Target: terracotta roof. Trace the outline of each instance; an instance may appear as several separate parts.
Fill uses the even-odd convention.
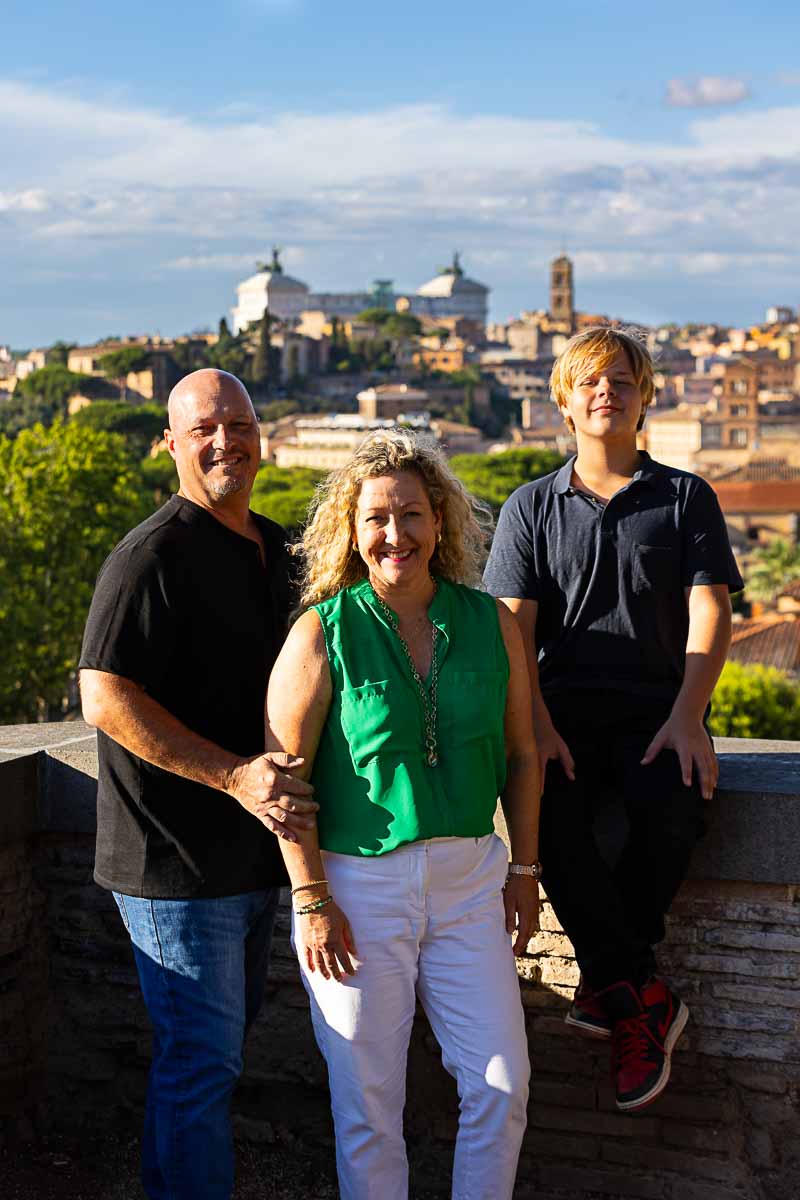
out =
[[[728,483],[793,481],[800,480],[800,466],[790,465],[785,457],[757,457],[744,464],[730,469],[716,476],[716,481]]]
[[[763,482],[732,482],[714,479],[712,485],[718,497],[723,513],[729,514],[786,513],[800,513],[800,479]]]
[[[776,615],[768,618],[749,620],[734,624],[732,642],[728,656],[730,660],[746,665],[759,664],[787,671],[800,670],[800,621],[791,616],[783,617]]]
[[[794,599],[800,600],[800,579],[796,579],[785,586],[777,593],[777,597],[788,597]]]

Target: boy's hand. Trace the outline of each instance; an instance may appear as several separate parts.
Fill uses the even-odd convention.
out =
[[[641,765],[649,765],[664,748],[671,748],[677,753],[680,763],[683,782],[686,787],[691,787],[693,768],[696,768],[703,799],[711,800],[718,778],[718,763],[711,741],[700,719],[683,716],[673,712],[652,740],[641,761]]]
[[[544,788],[546,766],[549,760],[556,761],[560,763],[570,782],[575,780],[575,765],[570,751],[565,741],[557,732],[549,715],[543,713],[534,716],[534,729],[537,745],[539,762],[540,788]]]

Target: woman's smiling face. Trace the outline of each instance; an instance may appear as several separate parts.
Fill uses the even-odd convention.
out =
[[[441,516],[433,511],[424,483],[417,471],[404,471],[366,479],[362,485],[356,507],[354,535],[358,550],[369,572],[371,582],[381,591],[399,587],[410,590],[428,583],[430,563],[441,527]]]

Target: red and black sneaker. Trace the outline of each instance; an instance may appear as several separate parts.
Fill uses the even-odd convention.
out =
[[[581,977],[574,994],[572,1003],[565,1017],[565,1023],[589,1036],[600,1039],[608,1039],[612,1038],[613,1021],[590,987]]]
[[[612,1038],[612,1066],[615,1084],[617,1109],[629,1112],[641,1109],[656,1099],[665,1088],[670,1076],[671,1053],[688,1019],[688,1008],[660,979],[652,978],[639,992],[630,981],[621,981],[600,993],[601,1000],[615,1020]]]

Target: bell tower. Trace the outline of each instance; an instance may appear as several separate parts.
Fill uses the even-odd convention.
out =
[[[574,323],[574,301],[573,264],[570,258],[562,254],[551,262],[550,289],[550,309],[549,314],[552,320],[566,323],[571,331]]]

